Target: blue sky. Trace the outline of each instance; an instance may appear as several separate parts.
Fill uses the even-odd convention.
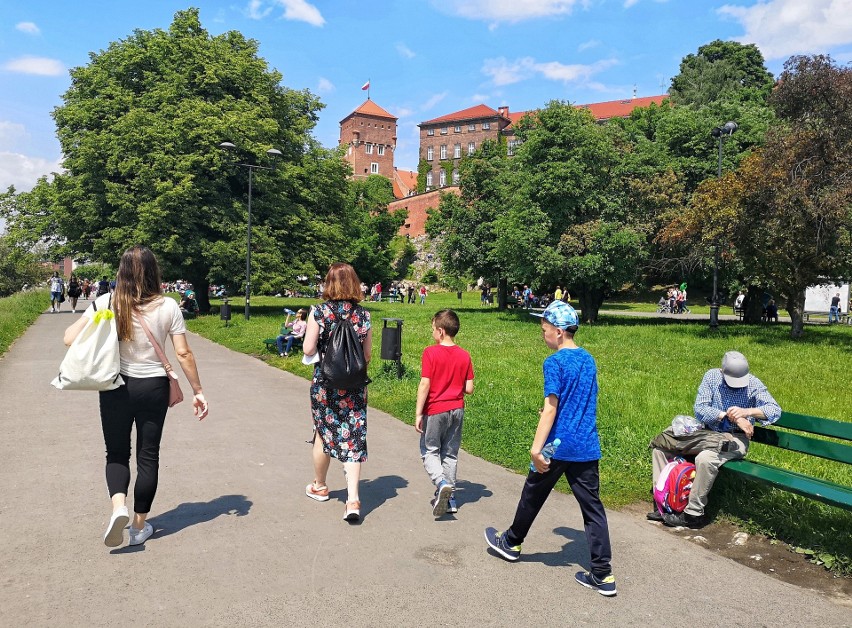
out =
[[[775,75],[791,54],[828,53],[844,63],[852,59],[852,0],[359,0],[197,0],[191,5],[173,0],[73,0],[0,0],[0,191],[12,183],[20,190],[30,189],[38,177],[60,168],[61,158],[51,114],[69,84],[68,69],[88,62],[88,55],[139,29],[167,28],[175,12],[195,5],[200,8],[202,24],[212,35],[235,29],[260,42],[260,55],[283,74],[286,87],[313,90],[326,105],[314,134],[326,146],[337,145],[340,120],[366,99],[360,87],[370,79],[372,100],[400,118],[395,164],[401,168],[416,169],[418,144],[416,123],[480,103],[495,107],[507,104],[513,112],[539,107],[552,98],[587,103],[641,96],[664,93],[683,56],[715,38],[758,44]]]

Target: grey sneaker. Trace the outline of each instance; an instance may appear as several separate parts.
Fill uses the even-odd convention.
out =
[[[129,523],[129,515],[127,507],[123,506],[114,511],[111,518],[104,536],[104,542],[107,547],[117,547],[122,544],[124,537],[123,535],[125,526]]]
[[[153,535],[154,531],[153,526],[146,521],[141,530],[130,527],[129,532],[129,545],[140,545]]]
[[[447,513],[449,500],[452,494],[453,488],[449,483],[443,480],[438,484],[433,507],[433,517],[440,517]]]
[[[493,526],[485,529],[485,538],[490,548],[508,561],[513,562],[519,560],[521,552],[521,545],[510,546],[506,538],[507,532],[499,533]]]

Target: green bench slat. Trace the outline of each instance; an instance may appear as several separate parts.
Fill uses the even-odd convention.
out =
[[[721,468],[762,481],[778,488],[820,501],[827,504],[847,509],[852,509],[852,489],[829,482],[817,479],[794,472],[781,469],[760,463],[746,460],[735,460],[727,463]]]
[[[852,441],[852,422],[844,422],[788,412],[785,411],[774,425],[777,426],[840,439]]]
[[[798,452],[852,465],[852,446],[793,433],[756,426],[752,441],[764,444]]]

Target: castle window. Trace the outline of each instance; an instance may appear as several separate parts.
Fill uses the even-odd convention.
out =
[[[473,155],[475,152],[475,143],[471,141],[468,145],[468,155]]]
[[[434,129],[432,128],[428,129],[427,130],[427,136],[434,136]]]
[[[377,150],[378,155],[380,156],[384,155],[385,151],[385,146],[383,145],[378,145]]]
[[[455,125],[454,129],[454,133],[460,133],[461,131],[461,125]]]
[[[469,124],[468,127],[468,131],[475,131],[476,129],[476,125],[475,123],[473,124]]]
[[[453,171],[452,178],[453,184],[458,184],[459,182],[460,177],[458,169],[454,169]]]
[[[445,145],[441,145],[440,148],[440,159],[443,160],[447,159],[447,146]]]
[[[430,188],[433,184],[433,176],[432,171],[428,171],[426,175],[426,186]]]
[[[448,132],[448,127],[445,126],[441,128],[441,133],[442,135],[446,135]]]
[[[439,185],[442,187],[446,185],[446,173],[444,169],[441,169],[439,175]]]
[[[461,144],[455,144],[454,147],[454,159],[458,159],[461,158]]]
[[[482,129],[485,130],[490,130],[490,122],[483,122],[482,125]]]
[[[509,156],[513,156],[517,142],[516,140],[509,140],[507,144],[507,153]]]
[[[434,152],[433,147],[429,146],[427,149],[426,157],[427,161],[432,161],[434,158]]]
[[[365,153],[368,154],[372,154],[373,152],[373,144],[368,143],[366,144],[365,145]]]
[[[375,162],[371,162],[370,172],[373,174],[378,174],[379,172],[379,164]]]

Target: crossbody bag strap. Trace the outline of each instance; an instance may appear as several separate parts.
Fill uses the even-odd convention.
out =
[[[172,370],[172,367],[159,344],[153,336],[147,324],[142,316],[138,312],[134,310],[134,315],[136,319],[140,324],[154,348],[165,370],[169,375]]]

